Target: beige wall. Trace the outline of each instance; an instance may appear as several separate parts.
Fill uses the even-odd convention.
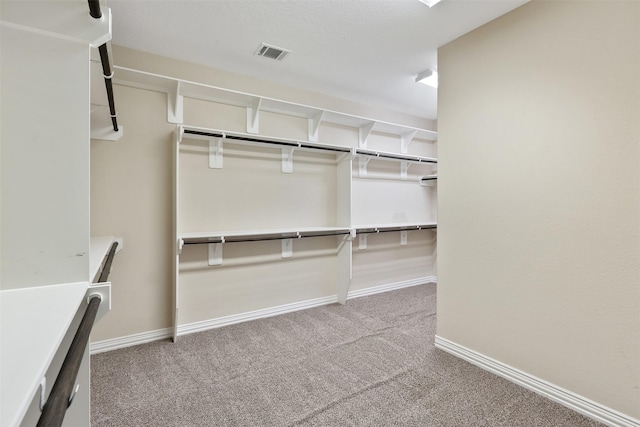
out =
[[[115,259],[112,275],[112,311],[94,326],[93,343],[171,327],[172,312],[172,137],[175,125],[167,123],[166,94],[122,86],[114,86],[119,120],[124,128],[124,136],[119,142],[91,141],[91,234],[123,236],[125,246]],[[349,169],[336,164],[334,155],[295,152],[293,174],[281,173],[281,151],[271,148],[251,148],[225,143],[223,169],[207,168],[207,142],[184,139],[181,145],[179,226],[181,231],[205,231],[348,225],[351,205],[341,201],[342,187],[350,188]],[[280,241],[224,244],[222,266],[208,266],[206,245],[186,246],[181,256],[178,324],[182,325],[337,294],[336,276],[344,275],[336,237],[294,240],[292,259],[282,260]],[[114,64],[372,118],[432,129],[434,122],[265,82],[114,46]],[[354,290],[435,275],[435,233],[431,231],[410,232],[408,245],[400,246],[399,232],[371,238],[368,250],[354,256]],[[416,164],[409,171],[413,183],[371,179],[354,186],[355,224],[361,224],[373,217],[376,221],[426,221],[435,219],[435,210],[427,204],[435,199],[435,191],[418,186],[417,177],[432,171]],[[240,132],[246,132],[246,112],[243,108],[190,99],[184,99],[184,124]],[[263,135],[306,140],[308,123],[306,119],[260,112],[260,130]],[[358,129],[323,122],[319,132],[320,143],[357,147]],[[370,147],[399,152],[400,138],[374,132],[369,139]],[[409,146],[409,154],[437,156],[435,143],[417,139]],[[371,171],[399,176],[400,163],[381,166],[376,160],[371,162]],[[392,182],[398,184],[393,200],[404,204],[380,204],[381,196]],[[383,262],[391,267],[384,272],[378,271]],[[379,274],[370,274],[372,266]]]
[[[439,136],[438,335],[633,417],[640,418],[640,42],[640,2],[550,2],[534,1],[443,47],[439,52]]]

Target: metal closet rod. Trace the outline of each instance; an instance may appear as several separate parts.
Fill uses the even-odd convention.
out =
[[[253,242],[260,241],[264,241],[281,240],[302,238],[321,237],[345,235],[351,234],[349,230],[345,231],[341,231],[328,233],[311,233],[307,234],[297,233],[286,233],[290,235],[271,236],[271,235],[248,237],[245,238],[241,237],[236,238],[232,236],[230,237],[198,238],[194,238],[191,241],[189,238],[183,239],[185,245],[200,244],[223,243]]]
[[[396,160],[404,160],[413,161],[421,163],[431,163],[436,164],[438,160],[427,160],[414,156],[399,154],[388,153],[365,149],[356,149],[356,154],[364,155],[374,157],[391,159]]]
[[[57,427],[62,425],[67,409],[73,401],[77,389],[74,389],[76,380],[89,338],[101,301],[101,297],[98,294],[90,297],[89,303],[74,337],[50,394],[42,410],[42,412],[36,427]]]
[[[118,132],[117,116],[113,91],[112,81],[113,73],[110,66],[109,55],[106,42],[98,48],[102,65],[103,73],[109,106],[111,119],[114,131]],[[99,0],[88,0],[90,16],[96,19],[101,19],[102,15]]]
[[[187,134],[223,138],[230,140],[235,140],[268,144],[290,147],[338,152],[344,152],[346,153],[352,151],[348,148],[328,147],[306,144],[302,142],[298,142],[276,141],[242,136],[238,136],[220,133],[200,131],[185,129],[183,133]]]
[[[424,226],[399,227],[381,228],[377,228],[369,227],[358,229],[356,229],[356,234],[372,234],[389,232],[408,231],[416,231],[420,230],[433,229],[437,228],[437,225],[428,225]]]
[[[118,241],[112,243],[105,262],[98,280],[98,283],[102,283],[107,281],[110,273],[111,269],[112,262],[115,255],[118,244]]]

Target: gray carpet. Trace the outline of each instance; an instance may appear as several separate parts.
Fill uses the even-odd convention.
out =
[[[596,426],[600,424],[435,348],[433,343],[436,325],[436,285],[428,284],[347,301],[345,306],[335,305],[325,306],[180,337],[177,343],[162,341],[95,355],[91,359],[92,426],[467,426]]]

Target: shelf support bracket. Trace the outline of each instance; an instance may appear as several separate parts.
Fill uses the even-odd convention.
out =
[[[367,175],[367,167],[368,163],[371,159],[372,158],[360,156],[362,157],[359,157],[359,177],[366,177]]]
[[[367,146],[367,140],[372,131],[375,124],[375,122],[371,122],[359,127],[359,147],[362,148],[366,148]]]
[[[319,126],[323,119],[326,111],[322,111],[313,117],[308,119],[308,141],[313,142],[318,142]]]
[[[417,134],[417,130],[415,130],[410,132],[402,134],[401,137],[401,153],[405,154],[408,153],[408,147],[409,145]]]
[[[402,179],[406,179],[408,175],[408,170],[411,164],[410,162],[406,161],[401,161],[401,177]]]
[[[223,138],[209,138],[209,168],[214,169],[223,169]]]
[[[247,107],[247,133],[258,134],[259,132],[259,115],[260,107],[262,102],[262,98],[257,98],[253,100],[252,106]]]
[[[288,239],[283,239],[282,242],[282,258],[291,258],[293,254],[292,241],[291,237]]]
[[[167,93],[167,119],[169,123],[183,124],[183,97],[181,94],[181,81],[176,81],[171,91]]]
[[[208,265],[213,266],[222,265],[223,247],[223,243],[209,243],[208,246]]]
[[[282,173],[293,173],[293,154],[296,147],[282,147]]]
[[[184,240],[180,238],[177,241],[177,251],[179,255],[180,253],[181,255],[184,244]]]
[[[359,250],[363,250],[367,249],[367,234],[360,234],[359,237],[359,243],[358,248]]]
[[[407,245],[408,230],[402,230],[400,233],[400,245]]]

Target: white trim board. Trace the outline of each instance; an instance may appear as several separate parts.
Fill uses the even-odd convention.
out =
[[[552,400],[577,412],[609,426],[616,427],[640,427],[640,421],[565,389],[491,358],[475,351],[436,335],[435,340],[435,347],[449,353],[508,380]]]
[[[337,302],[337,295],[297,302],[223,317],[178,326],[178,336],[207,330],[237,323],[259,319],[324,305],[332,304]],[[90,355],[165,339],[172,337],[172,328],[165,328],[102,341],[90,343]],[[425,276],[425,277],[398,282],[356,290],[348,293],[348,299],[356,298],[423,284],[436,282],[436,276]]]
[[[382,285],[360,289],[348,292],[347,300],[348,299],[356,298],[375,294],[399,289],[429,283],[436,283],[437,279],[436,276],[426,276],[419,278],[413,279]]]
[[[90,343],[90,353],[91,355],[114,350],[161,340],[172,337],[172,328],[166,328],[134,334],[122,337],[95,342]]]

